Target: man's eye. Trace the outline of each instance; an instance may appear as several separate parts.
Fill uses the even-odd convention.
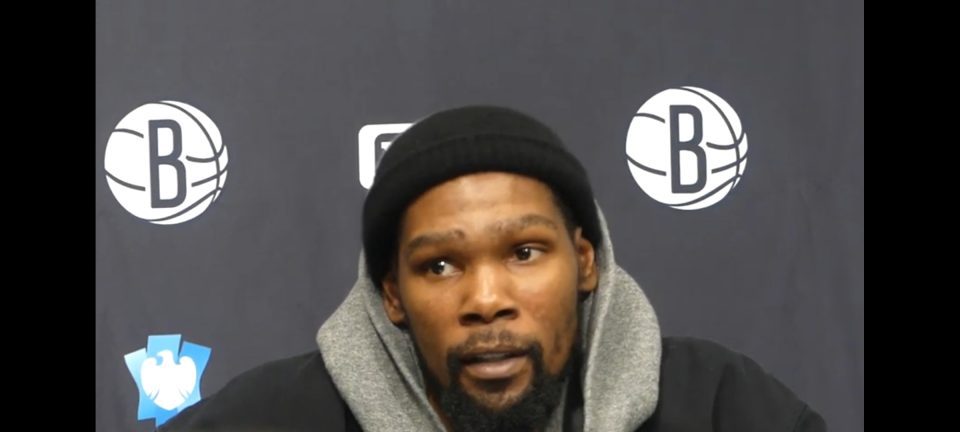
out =
[[[528,261],[534,259],[540,255],[542,251],[532,248],[534,247],[525,246],[516,249],[515,254],[516,258],[520,261]]]
[[[429,263],[428,264],[428,270],[435,275],[442,276],[451,274],[454,270],[454,266],[447,261],[442,259],[440,260],[435,260]]]

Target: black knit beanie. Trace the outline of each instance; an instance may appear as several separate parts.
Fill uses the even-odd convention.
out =
[[[408,205],[419,196],[431,188],[455,177],[478,172],[506,172],[528,176],[544,182],[572,212],[585,237],[599,252],[602,236],[591,187],[584,169],[577,159],[565,149],[561,141],[548,127],[528,115],[506,108],[490,106],[468,106],[438,112],[420,120],[395,139],[383,156],[377,168],[374,182],[365,200],[363,211],[363,243],[368,275],[379,288],[396,254],[399,225]]]

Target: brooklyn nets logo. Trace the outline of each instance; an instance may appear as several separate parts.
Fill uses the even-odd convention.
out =
[[[120,120],[107,142],[104,164],[108,186],[118,201],[128,212],[137,217],[153,223],[166,225],[182,223],[200,215],[219,197],[226,179],[228,156],[218,128],[204,113],[186,103],[171,101],[161,101],[140,106]]]
[[[676,209],[693,210],[709,207],[726,197],[738,184],[744,172],[747,160],[747,136],[736,113],[729,104],[714,93],[695,87],[684,87],[665,90],[652,97],[641,106],[631,123],[627,134],[626,149],[629,169],[634,179],[644,192],[655,200]]]

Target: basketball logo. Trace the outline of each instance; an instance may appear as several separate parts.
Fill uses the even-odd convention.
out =
[[[645,193],[655,200],[676,209],[693,210],[709,207],[726,197],[738,184],[744,172],[747,160],[747,136],[737,114],[728,103],[715,94],[703,89],[689,86],[669,89],[656,94],[642,105],[630,124],[626,141],[626,151],[629,169],[635,181]]]
[[[227,174],[228,154],[217,127],[207,115],[189,104],[173,101],[161,101],[140,106],[122,118],[110,135],[105,152],[104,167],[109,188],[122,207],[138,218],[157,224],[168,225],[181,223],[199,216],[220,196]]]

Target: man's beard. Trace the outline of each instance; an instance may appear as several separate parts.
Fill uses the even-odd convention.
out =
[[[447,367],[450,385],[446,388],[442,387],[436,377],[428,370],[418,347],[416,350],[428,390],[436,396],[436,402],[447,417],[456,432],[533,431],[542,431],[562,397],[564,384],[571,372],[574,362],[580,351],[579,343],[574,342],[570,354],[559,373],[555,375],[548,373],[545,368],[542,347],[539,342],[521,340],[507,330],[496,333],[490,331],[471,335],[466,342],[450,349],[447,355]],[[531,360],[533,367],[533,376],[526,389],[497,408],[490,408],[467,393],[459,380],[464,366],[461,360],[463,354],[479,344],[492,342],[513,346],[522,346]]]

